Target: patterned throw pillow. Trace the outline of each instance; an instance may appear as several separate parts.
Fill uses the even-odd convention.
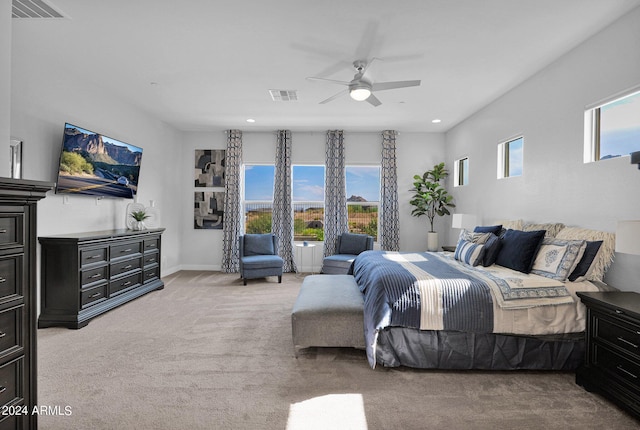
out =
[[[478,244],[484,244],[491,237],[492,233],[484,232],[471,232],[465,229],[460,232],[459,240],[462,240]]]
[[[472,266],[476,266],[482,262],[484,254],[484,245],[471,242],[461,239],[458,243],[454,255],[454,259],[461,261]]]
[[[565,282],[581,260],[586,248],[586,242],[583,240],[570,240],[556,239],[548,237],[544,238],[533,264],[532,273]]]

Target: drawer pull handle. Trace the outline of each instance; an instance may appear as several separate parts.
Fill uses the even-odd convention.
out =
[[[0,229],[0,234],[5,234],[7,233],[7,229]]]
[[[124,283],[123,282],[122,286],[128,286],[132,284],[132,282],[130,281],[128,281]]]
[[[4,332],[0,332],[0,338],[2,338],[6,336],[6,333]]]
[[[624,312],[620,310],[616,309],[615,312],[617,314],[624,314]]]
[[[99,255],[93,255],[89,257],[88,258],[88,259],[92,259],[101,258],[101,254],[97,254]]]
[[[95,293],[88,297],[91,298],[95,298],[101,296],[101,294],[102,293],[99,292]]]
[[[2,393],[7,390],[7,388],[3,386],[1,386],[0,389],[0,393]]]
[[[626,374],[636,379],[638,378],[636,375],[629,371],[625,369],[620,365],[617,365],[616,368]]]
[[[122,249],[121,253],[124,253],[132,251],[132,249],[130,248],[127,249],[123,250]]]
[[[90,279],[93,279],[102,277],[102,274],[98,273],[99,274],[95,274],[90,277]]]
[[[152,263],[156,261],[155,258],[151,258],[145,261],[148,263]]]
[[[618,340],[622,342],[635,348],[639,348],[637,347],[639,346],[621,337],[617,337]]]
[[[0,277],[0,283],[3,283],[7,281],[7,279],[3,277]]]

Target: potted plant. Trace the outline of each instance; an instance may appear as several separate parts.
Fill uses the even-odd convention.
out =
[[[131,212],[130,216],[136,221],[132,224],[133,230],[143,230],[147,227],[144,223],[145,218],[146,219],[150,217],[149,216],[144,210],[138,210],[140,211],[135,211]]]
[[[438,236],[434,229],[434,221],[436,216],[450,215],[449,207],[456,207],[452,202],[453,198],[441,184],[441,181],[445,179],[449,173],[445,168],[445,162],[434,165],[432,170],[428,170],[422,175],[415,175],[413,185],[415,187],[410,190],[415,193],[409,203],[414,207],[411,213],[412,216],[420,217],[426,215],[429,221],[430,229],[428,233],[427,248],[430,252],[438,250]]]

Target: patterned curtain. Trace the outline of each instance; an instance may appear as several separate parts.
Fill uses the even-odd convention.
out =
[[[283,272],[295,272],[296,268],[293,256],[293,244],[294,232],[292,198],[292,183],[291,154],[292,148],[291,131],[287,130],[280,130],[277,134],[277,146],[276,151],[273,206],[272,223],[272,231],[279,239],[279,255],[284,259]]]
[[[382,250],[393,251],[399,251],[399,210],[396,159],[396,140],[397,132],[393,130],[385,130],[382,134],[383,139],[382,144],[381,183],[381,202],[379,218],[380,218],[379,239]]]
[[[242,132],[239,130],[228,130],[227,145],[225,159],[225,197],[223,229],[223,248],[222,271],[228,273],[239,272],[239,237],[242,231],[241,182],[242,150]]]
[[[335,254],[337,237],[342,233],[348,231],[348,220],[346,196],[346,184],[344,154],[344,142],[342,130],[327,131],[326,152],[325,183],[325,206],[324,229],[324,256]]]

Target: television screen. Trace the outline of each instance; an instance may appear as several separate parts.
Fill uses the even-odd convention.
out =
[[[142,154],[142,148],[119,141],[97,133],[66,123],[64,130],[62,149],[60,157],[58,177],[56,188],[56,193],[63,194],[78,194],[95,196],[133,198],[137,192],[137,188]]]

